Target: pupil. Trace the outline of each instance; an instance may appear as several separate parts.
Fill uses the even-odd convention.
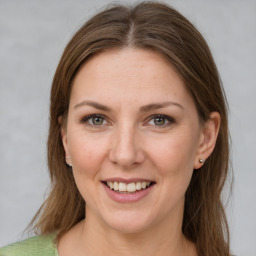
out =
[[[165,121],[165,119],[160,117],[156,118],[154,120],[155,125],[164,125]]]
[[[103,121],[101,117],[96,117],[94,118],[93,119],[93,124],[96,125],[101,125]]]

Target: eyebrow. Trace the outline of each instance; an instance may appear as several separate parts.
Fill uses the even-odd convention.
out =
[[[84,101],[83,101],[74,106],[75,109],[79,107],[84,106],[86,105],[91,106],[97,109],[110,112],[111,110],[110,108],[106,106],[93,101],[90,101],[86,100]]]
[[[149,112],[149,111],[162,108],[173,105],[178,107],[182,109],[184,109],[184,107],[178,103],[174,102],[165,102],[161,103],[155,103],[146,105],[141,107],[140,110],[142,112]]]
[[[182,109],[184,109],[184,107],[178,103],[174,102],[164,102],[162,103],[154,103],[150,104],[140,107],[140,112],[148,112],[153,110],[162,108],[173,105],[178,107]],[[108,112],[111,112],[111,108],[110,108],[106,106],[93,101],[87,100],[86,100],[79,103],[74,106],[75,109],[82,106],[90,106],[95,108],[101,110]]]

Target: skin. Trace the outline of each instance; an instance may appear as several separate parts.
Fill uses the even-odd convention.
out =
[[[67,162],[72,165],[74,177],[78,188],[86,203],[86,220],[79,223],[64,235],[59,241],[58,248],[60,256],[71,255],[99,255],[107,251],[109,255],[197,255],[194,245],[185,239],[181,231],[184,206],[184,196],[194,170],[199,168],[204,164],[199,162],[200,158],[206,159],[214,149],[220,122],[220,115],[215,112],[211,113],[209,121],[204,124],[200,124],[198,115],[194,101],[187,91],[181,78],[163,58],[153,51],[131,48],[127,48],[120,50],[110,50],[95,56],[82,66],[75,78],[71,93],[69,110],[66,125],[62,129],[62,139],[67,158]],[[153,181],[155,184],[147,195],[137,202],[122,203],[114,201],[107,194],[102,181],[116,177],[126,179],[137,178]],[[93,114],[101,115],[99,119],[87,117]],[[158,120],[156,115],[165,115]],[[101,105],[101,109],[91,101]]]

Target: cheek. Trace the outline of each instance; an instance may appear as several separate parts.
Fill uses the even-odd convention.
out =
[[[161,184],[161,191],[162,195],[166,195],[163,198],[163,204],[169,206],[166,208],[166,212],[171,208],[180,203],[183,204],[185,194],[190,182],[193,172],[194,160],[196,149],[196,140],[188,134],[186,135],[182,134],[176,134],[175,136],[171,136],[167,139],[163,140],[162,143],[158,143],[153,147],[154,151],[151,151],[151,158],[158,172],[159,177],[159,184]]]
[[[97,173],[98,172],[105,155],[106,151],[106,142],[103,140],[98,140],[92,136],[85,135],[81,134],[77,134],[77,135],[70,138],[70,142],[69,147],[70,153],[72,160],[74,171],[84,175],[88,175]],[[74,134],[76,133],[71,133]]]
[[[77,134],[70,139],[69,149],[72,160],[73,169],[73,173],[76,184],[80,193],[88,205],[93,205],[93,201],[96,200],[98,194],[97,187],[100,172],[104,158],[106,150],[104,140],[100,140],[84,134],[72,133],[70,134]]]
[[[181,134],[175,134],[155,143],[152,141],[150,148],[151,148],[150,154],[151,158],[154,162],[159,168],[159,172],[163,175],[169,175],[167,174],[176,175],[181,175],[182,173],[187,171],[190,172],[193,170],[194,160],[196,149],[196,141],[189,135],[191,134],[186,135],[185,133]]]

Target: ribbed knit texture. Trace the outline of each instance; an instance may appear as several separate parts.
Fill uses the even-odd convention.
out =
[[[0,248],[0,256],[58,256],[58,254],[56,246],[54,242],[55,237],[55,233],[51,235],[47,236],[38,236],[27,239],[23,241],[22,241]]]

